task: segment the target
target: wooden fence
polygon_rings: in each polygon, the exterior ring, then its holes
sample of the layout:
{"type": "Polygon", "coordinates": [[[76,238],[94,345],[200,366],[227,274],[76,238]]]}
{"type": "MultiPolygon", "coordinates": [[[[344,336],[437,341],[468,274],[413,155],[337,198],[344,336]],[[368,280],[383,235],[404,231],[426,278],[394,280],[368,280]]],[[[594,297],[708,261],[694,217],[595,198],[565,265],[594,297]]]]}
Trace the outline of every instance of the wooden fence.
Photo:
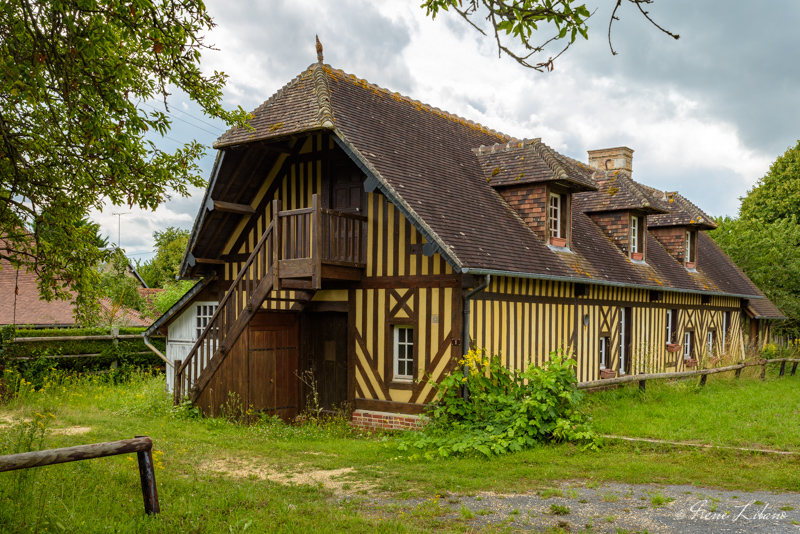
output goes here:
{"type": "Polygon", "coordinates": [[[781,363],[779,376],[784,376],[787,363],[794,363],[790,375],[795,375],[800,359],[796,358],[780,358],[768,360],[764,359],[752,362],[743,362],[732,366],[668,373],[657,373],[630,375],[620,377],[577,383],[577,389],[592,389],[638,382],[640,390],[645,391],[647,380],[676,379],[697,376],[701,377],[701,385],[705,385],[707,375],[735,371],[738,379],[742,368],[757,366],[762,366],[761,376],[763,380],[766,375],[766,365],[781,363]]]}
{"type": "Polygon", "coordinates": [[[31,452],[0,456],[0,472],[30,468],[131,453],[137,453],[145,512],[152,515],[160,512],[152,455],[152,439],[146,436],[137,436],[132,439],[31,452]]]}
{"type": "MultiPolygon", "coordinates": [[[[78,341],[111,341],[116,344],[118,340],[142,340],[142,334],[119,334],[113,329],[111,335],[77,336],[21,337],[13,338],[13,343],[59,342],[78,341]]],[[[22,356],[14,357],[8,357],[8,360],[17,360],[22,361],[38,359],[39,357],[56,359],[61,358],[94,358],[104,356],[102,353],[88,353],[84,354],[47,354],[35,357],[22,356]]],[[[142,355],[153,354],[153,351],[150,350],[128,353],[132,355],[142,355]]],[[[162,338],[165,336],[154,335],[150,338],[162,338]]]]}

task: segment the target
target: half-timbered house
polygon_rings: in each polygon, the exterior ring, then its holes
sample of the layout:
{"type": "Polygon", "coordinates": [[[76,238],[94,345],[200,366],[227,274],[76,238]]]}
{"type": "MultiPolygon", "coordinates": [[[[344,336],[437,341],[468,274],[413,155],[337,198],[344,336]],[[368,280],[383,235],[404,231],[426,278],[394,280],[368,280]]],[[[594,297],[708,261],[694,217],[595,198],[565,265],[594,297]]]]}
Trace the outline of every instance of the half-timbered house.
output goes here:
{"type": "Polygon", "coordinates": [[[576,354],[578,381],[598,380],[603,369],[621,373],[681,369],[704,350],[719,353],[768,338],[770,321],[782,315],[705,233],[714,221],[678,193],[655,190],[632,180],[632,150],[625,148],[590,151],[588,165],[561,155],[538,140],[518,140],[333,69],[319,61],[300,74],[252,113],[250,128],[231,129],[216,142],[217,160],[181,266],[181,276],[202,280],[197,289],[151,327],[181,330],[183,349],[174,351],[176,400],[186,396],[213,415],[234,391],[244,405],[289,419],[305,409],[310,386],[317,388],[322,409],[350,408],[356,423],[401,427],[435,397],[435,382],[454,367],[469,344],[500,356],[510,369],[541,364],[553,350],[570,348],[576,354]],[[748,320],[748,337],[742,337],[741,321],[748,320]]]}

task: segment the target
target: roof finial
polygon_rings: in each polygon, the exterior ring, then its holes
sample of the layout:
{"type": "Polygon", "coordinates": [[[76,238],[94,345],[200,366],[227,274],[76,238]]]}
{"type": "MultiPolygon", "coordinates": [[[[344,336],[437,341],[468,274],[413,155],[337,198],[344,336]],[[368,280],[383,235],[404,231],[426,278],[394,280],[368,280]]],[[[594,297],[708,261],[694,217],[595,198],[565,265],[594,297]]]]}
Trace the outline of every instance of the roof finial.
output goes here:
{"type": "Polygon", "coordinates": [[[316,49],[318,62],[321,63],[323,62],[323,48],[321,43],[319,40],[318,36],[316,36],[316,49]]]}

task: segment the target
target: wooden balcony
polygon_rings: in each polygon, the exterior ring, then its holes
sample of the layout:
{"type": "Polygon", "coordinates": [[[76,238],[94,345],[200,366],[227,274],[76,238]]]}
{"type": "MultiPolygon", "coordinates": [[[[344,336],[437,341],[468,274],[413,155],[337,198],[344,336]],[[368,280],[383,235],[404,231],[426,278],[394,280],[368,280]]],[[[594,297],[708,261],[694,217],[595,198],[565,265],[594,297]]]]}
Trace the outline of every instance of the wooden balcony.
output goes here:
{"type": "Polygon", "coordinates": [[[318,195],[312,195],[312,207],[293,210],[282,211],[279,199],[274,201],[273,212],[278,214],[274,228],[274,235],[273,262],[274,289],[320,289],[325,280],[354,281],[361,280],[366,263],[365,239],[367,218],[363,215],[332,210],[320,207],[318,195]]]}

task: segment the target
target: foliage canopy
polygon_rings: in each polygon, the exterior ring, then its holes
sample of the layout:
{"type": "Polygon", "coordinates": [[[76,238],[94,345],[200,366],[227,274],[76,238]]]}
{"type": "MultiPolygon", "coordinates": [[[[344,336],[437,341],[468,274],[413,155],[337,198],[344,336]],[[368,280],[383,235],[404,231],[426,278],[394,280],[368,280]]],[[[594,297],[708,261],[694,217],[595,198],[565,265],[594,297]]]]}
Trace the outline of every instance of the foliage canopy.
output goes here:
{"type": "Polygon", "coordinates": [[[800,140],[794,147],[790,147],[784,154],[776,159],[765,176],[759,179],[757,183],[741,200],[740,216],[744,219],[753,220],[759,220],[769,223],[782,219],[794,217],[800,221],[800,140]]]}
{"type": "Polygon", "coordinates": [[[43,297],[76,298],[79,311],[90,309],[95,295],[96,273],[93,267],[108,254],[95,246],[93,230],[77,224],[91,208],[102,208],[104,201],[154,210],[173,191],[186,196],[189,186],[203,186],[196,161],[204,148],[194,140],[171,153],[160,151],[146,135],[165,135],[171,124],[166,112],[143,110],[139,103],[158,98],[167,106],[168,87],[181,89],[208,114],[232,124],[242,124],[248,115],[241,109],[228,113],[220,105],[225,76],[217,71],[207,76],[200,71],[200,52],[207,48],[203,34],[215,26],[201,2],[158,0],[68,0],[56,2],[45,0],[11,0],[0,3],[0,229],[4,233],[0,256],[13,264],[37,271],[43,297]]]}
{"type": "MultiPolygon", "coordinates": [[[[441,11],[455,11],[481,34],[486,35],[479,18],[484,17],[496,42],[499,57],[504,53],[525,67],[539,71],[552,70],[554,61],[574,43],[578,35],[588,40],[587,20],[593,15],[585,5],[573,0],[426,0],[422,6],[426,8],[427,14],[433,18],[441,11]],[[548,44],[559,41],[563,46],[557,54],[546,61],[537,63],[529,59],[542,52],[548,44]],[[515,45],[503,45],[502,35],[510,36],[515,45]],[[550,32],[547,37],[541,39],[540,26],[550,32]],[[514,51],[515,46],[521,47],[521,52],[514,51]]],[[[637,8],[641,15],[662,32],[678,40],[679,35],[674,34],[658,25],[643,7],[653,4],[655,0],[626,0],[637,8]]],[[[617,13],[624,0],[615,0],[615,5],[609,21],[608,40],[612,54],[616,55],[611,40],[611,30],[613,22],[618,19],[617,13]]]]}
{"type": "Polygon", "coordinates": [[[190,233],[186,230],[174,227],[169,227],[163,231],[156,231],[153,235],[156,246],[156,254],[151,260],[137,264],[137,270],[149,288],[163,288],[175,281],[184,252],[187,246],[190,233]]]}

